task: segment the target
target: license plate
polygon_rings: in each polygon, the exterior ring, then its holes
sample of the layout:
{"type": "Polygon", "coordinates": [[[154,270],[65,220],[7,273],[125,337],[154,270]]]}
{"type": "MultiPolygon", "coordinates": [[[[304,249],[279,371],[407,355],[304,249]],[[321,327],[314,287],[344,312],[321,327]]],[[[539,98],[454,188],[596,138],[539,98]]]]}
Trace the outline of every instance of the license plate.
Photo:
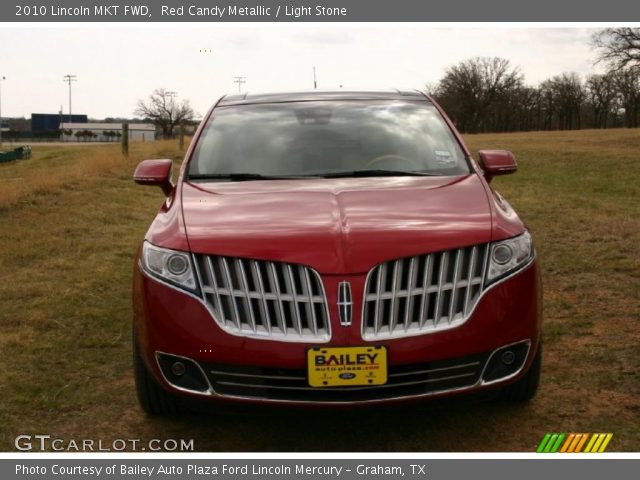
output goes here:
{"type": "Polygon", "coordinates": [[[315,347],[307,350],[308,378],[309,385],[313,387],[358,386],[367,385],[381,385],[387,383],[387,351],[385,346],[364,346],[360,347],[315,347]]]}

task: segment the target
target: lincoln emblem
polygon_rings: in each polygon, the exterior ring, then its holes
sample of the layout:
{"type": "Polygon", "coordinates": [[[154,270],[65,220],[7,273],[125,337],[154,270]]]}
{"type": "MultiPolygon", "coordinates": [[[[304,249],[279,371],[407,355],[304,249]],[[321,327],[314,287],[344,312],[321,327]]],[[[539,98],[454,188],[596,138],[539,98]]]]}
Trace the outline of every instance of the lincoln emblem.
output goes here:
{"type": "Polygon", "coordinates": [[[340,282],[338,292],[338,306],[340,322],[341,326],[350,326],[352,322],[352,308],[353,304],[352,299],[351,286],[349,282],[344,281],[340,282]]]}

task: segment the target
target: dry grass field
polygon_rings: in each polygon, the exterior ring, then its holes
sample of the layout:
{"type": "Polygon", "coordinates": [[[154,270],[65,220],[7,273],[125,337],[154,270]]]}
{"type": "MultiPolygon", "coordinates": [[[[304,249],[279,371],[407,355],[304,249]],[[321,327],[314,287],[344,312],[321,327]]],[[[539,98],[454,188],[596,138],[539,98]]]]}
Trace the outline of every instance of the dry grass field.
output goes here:
{"type": "Polygon", "coordinates": [[[545,294],[545,355],[541,388],[535,400],[524,406],[482,401],[431,402],[404,408],[369,409],[356,412],[242,410],[160,419],[145,417],[136,405],[131,368],[130,325],[130,289],[133,253],[162,200],[161,190],[136,186],[130,176],[141,158],[173,158],[178,165],[182,155],[174,141],[134,145],[129,159],[123,159],[117,145],[66,148],[34,146],[32,159],[0,166],[0,450],[14,450],[14,437],[20,434],[46,434],[67,439],[101,439],[108,444],[114,439],[193,439],[196,451],[534,451],[545,432],[614,432],[609,451],[640,451],[640,168],[640,129],[467,136],[471,149],[506,148],[515,152],[521,170],[514,176],[495,179],[495,187],[509,199],[533,232],[542,263],[545,294]]]}

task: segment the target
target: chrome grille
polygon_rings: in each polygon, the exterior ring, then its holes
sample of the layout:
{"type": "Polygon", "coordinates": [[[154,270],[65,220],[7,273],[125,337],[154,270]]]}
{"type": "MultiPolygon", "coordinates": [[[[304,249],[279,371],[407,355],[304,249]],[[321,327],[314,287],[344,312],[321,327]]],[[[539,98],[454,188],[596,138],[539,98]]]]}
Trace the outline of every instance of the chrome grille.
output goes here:
{"type": "Polygon", "coordinates": [[[392,338],[415,335],[452,328],[464,322],[474,307],[483,289],[483,282],[488,252],[488,244],[483,244],[470,247],[389,261],[376,266],[368,275],[365,289],[362,328],[362,333],[365,340],[392,338]]]}
{"type": "Polygon", "coordinates": [[[204,299],[210,308],[217,323],[227,332],[242,336],[263,337],[277,340],[315,342],[323,342],[330,339],[330,331],[326,298],[320,277],[314,270],[300,265],[220,256],[195,255],[196,269],[204,299]]]}

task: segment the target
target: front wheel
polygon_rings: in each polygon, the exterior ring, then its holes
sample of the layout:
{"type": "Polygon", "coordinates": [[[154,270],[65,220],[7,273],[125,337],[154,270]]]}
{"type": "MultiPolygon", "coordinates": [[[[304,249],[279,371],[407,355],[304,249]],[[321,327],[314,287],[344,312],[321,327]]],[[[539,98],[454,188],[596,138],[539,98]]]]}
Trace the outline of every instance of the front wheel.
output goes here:
{"type": "Polygon", "coordinates": [[[509,385],[503,389],[501,397],[506,400],[519,403],[529,402],[536,394],[539,384],[541,372],[542,354],[542,344],[540,343],[533,362],[525,375],[520,379],[514,383],[509,385]]]}

